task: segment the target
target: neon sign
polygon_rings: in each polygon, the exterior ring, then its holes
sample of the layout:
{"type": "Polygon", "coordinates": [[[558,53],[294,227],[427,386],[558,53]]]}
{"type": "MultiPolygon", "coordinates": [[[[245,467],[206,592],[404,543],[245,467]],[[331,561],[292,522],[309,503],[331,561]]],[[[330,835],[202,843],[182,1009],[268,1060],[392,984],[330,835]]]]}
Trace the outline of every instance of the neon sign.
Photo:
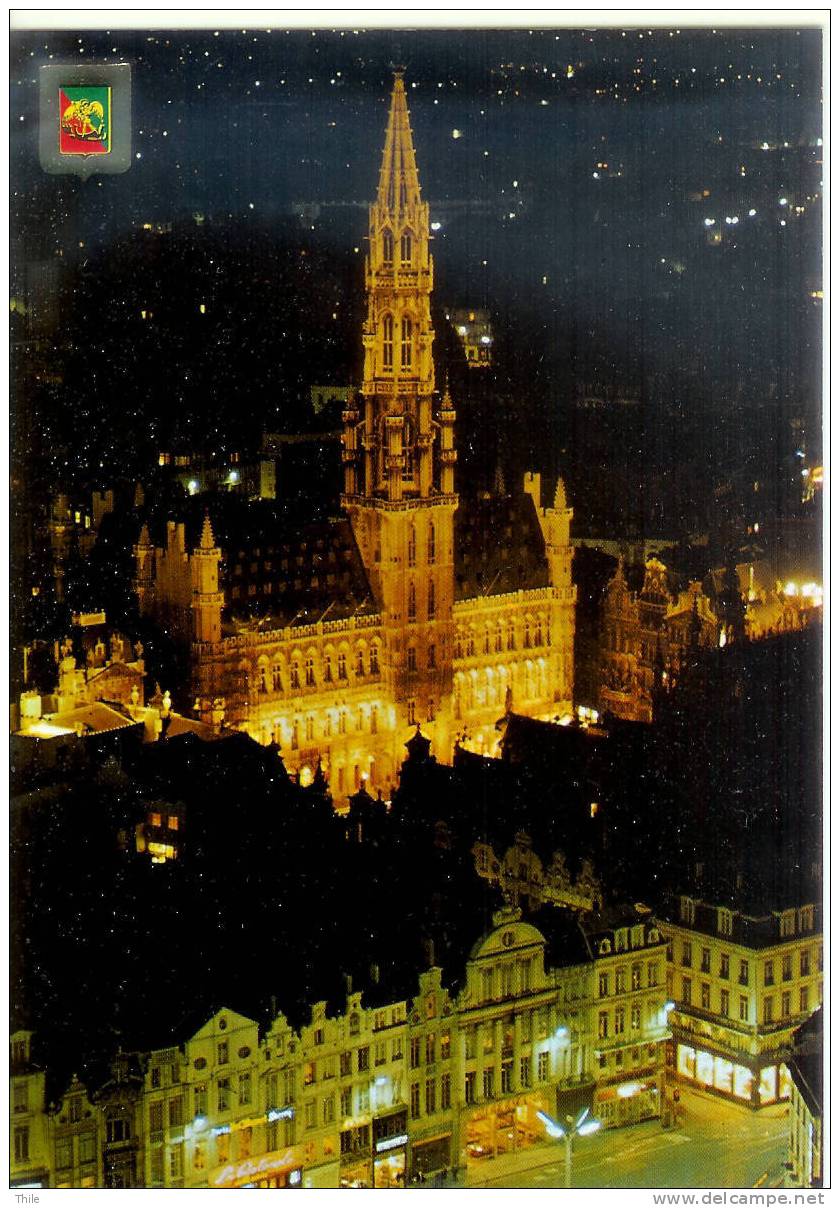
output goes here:
{"type": "Polygon", "coordinates": [[[376,1143],[376,1152],[380,1153],[397,1148],[406,1144],[408,1140],[408,1134],[400,1134],[394,1137],[384,1139],[376,1143]]]}

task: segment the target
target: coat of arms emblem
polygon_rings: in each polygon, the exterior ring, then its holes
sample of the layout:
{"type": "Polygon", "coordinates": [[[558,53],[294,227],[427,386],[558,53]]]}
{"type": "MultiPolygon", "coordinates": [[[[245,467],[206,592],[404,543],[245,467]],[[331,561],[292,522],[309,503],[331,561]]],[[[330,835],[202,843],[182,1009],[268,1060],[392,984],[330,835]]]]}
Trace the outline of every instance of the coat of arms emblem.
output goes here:
{"type": "Polygon", "coordinates": [[[73,87],[67,86],[59,88],[59,150],[61,155],[80,155],[84,156],[108,154],[111,148],[111,88],[106,86],[73,87]]]}

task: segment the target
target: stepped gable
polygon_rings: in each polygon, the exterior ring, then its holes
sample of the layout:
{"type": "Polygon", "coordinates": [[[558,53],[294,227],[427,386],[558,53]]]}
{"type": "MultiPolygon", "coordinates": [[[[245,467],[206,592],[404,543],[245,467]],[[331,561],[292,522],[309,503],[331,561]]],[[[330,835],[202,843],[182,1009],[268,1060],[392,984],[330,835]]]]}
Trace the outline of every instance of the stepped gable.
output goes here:
{"type": "Polygon", "coordinates": [[[549,573],[544,541],[532,500],[523,493],[519,495],[484,495],[475,500],[462,502],[455,516],[455,599],[462,600],[545,587],[549,586],[549,573]]]}

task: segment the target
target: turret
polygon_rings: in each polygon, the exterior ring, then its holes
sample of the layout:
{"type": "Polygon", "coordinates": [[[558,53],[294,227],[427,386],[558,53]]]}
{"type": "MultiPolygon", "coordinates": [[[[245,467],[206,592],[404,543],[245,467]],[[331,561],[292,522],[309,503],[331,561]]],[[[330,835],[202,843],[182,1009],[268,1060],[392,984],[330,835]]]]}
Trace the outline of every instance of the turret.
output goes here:
{"type": "Polygon", "coordinates": [[[193,551],[190,559],[192,590],[193,630],[194,640],[201,643],[219,642],[221,635],[221,614],[223,602],[223,593],[219,591],[219,564],[221,560],[221,551],[215,544],[209,513],[205,512],[200,543],[193,551]]]}

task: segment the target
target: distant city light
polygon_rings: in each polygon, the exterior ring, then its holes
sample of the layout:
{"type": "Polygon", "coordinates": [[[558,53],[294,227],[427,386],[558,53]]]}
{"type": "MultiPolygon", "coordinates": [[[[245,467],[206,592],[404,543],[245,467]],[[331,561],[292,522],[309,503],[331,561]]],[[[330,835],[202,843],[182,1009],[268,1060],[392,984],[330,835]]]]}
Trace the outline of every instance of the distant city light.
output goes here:
{"type": "Polygon", "coordinates": [[[748,212],[748,217],[752,217],[756,216],[757,211],[753,208],[751,208],[748,212]]]}
{"type": "Polygon", "coordinates": [[[199,487],[199,483],[193,479],[188,482],[188,489],[191,495],[197,493],[199,487]]]}
{"type": "Polygon", "coordinates": [[[783,207],[788,205],[788,199],[785,197],[781,197],[778,202],[779,206],[783,207]]]}
{"type": "Polygon", "coordinates": [[[462,132],[459,128],[454,128],[451,133],[452,139],[460,139],[462,136],[462,132]]]}
{"type": "Polygon", "coordinates": [[[708,218],[708,217],[704,219],[704,224],[707,228],[715,225],[716,220],[713,218],[708,218]]]}
{"type": "Polygon", "coordinates": [[[430,225],[432,231],[437,231],[441,229],[442,224],[438,221],[439,222],[432,222],[430,225]]]}

